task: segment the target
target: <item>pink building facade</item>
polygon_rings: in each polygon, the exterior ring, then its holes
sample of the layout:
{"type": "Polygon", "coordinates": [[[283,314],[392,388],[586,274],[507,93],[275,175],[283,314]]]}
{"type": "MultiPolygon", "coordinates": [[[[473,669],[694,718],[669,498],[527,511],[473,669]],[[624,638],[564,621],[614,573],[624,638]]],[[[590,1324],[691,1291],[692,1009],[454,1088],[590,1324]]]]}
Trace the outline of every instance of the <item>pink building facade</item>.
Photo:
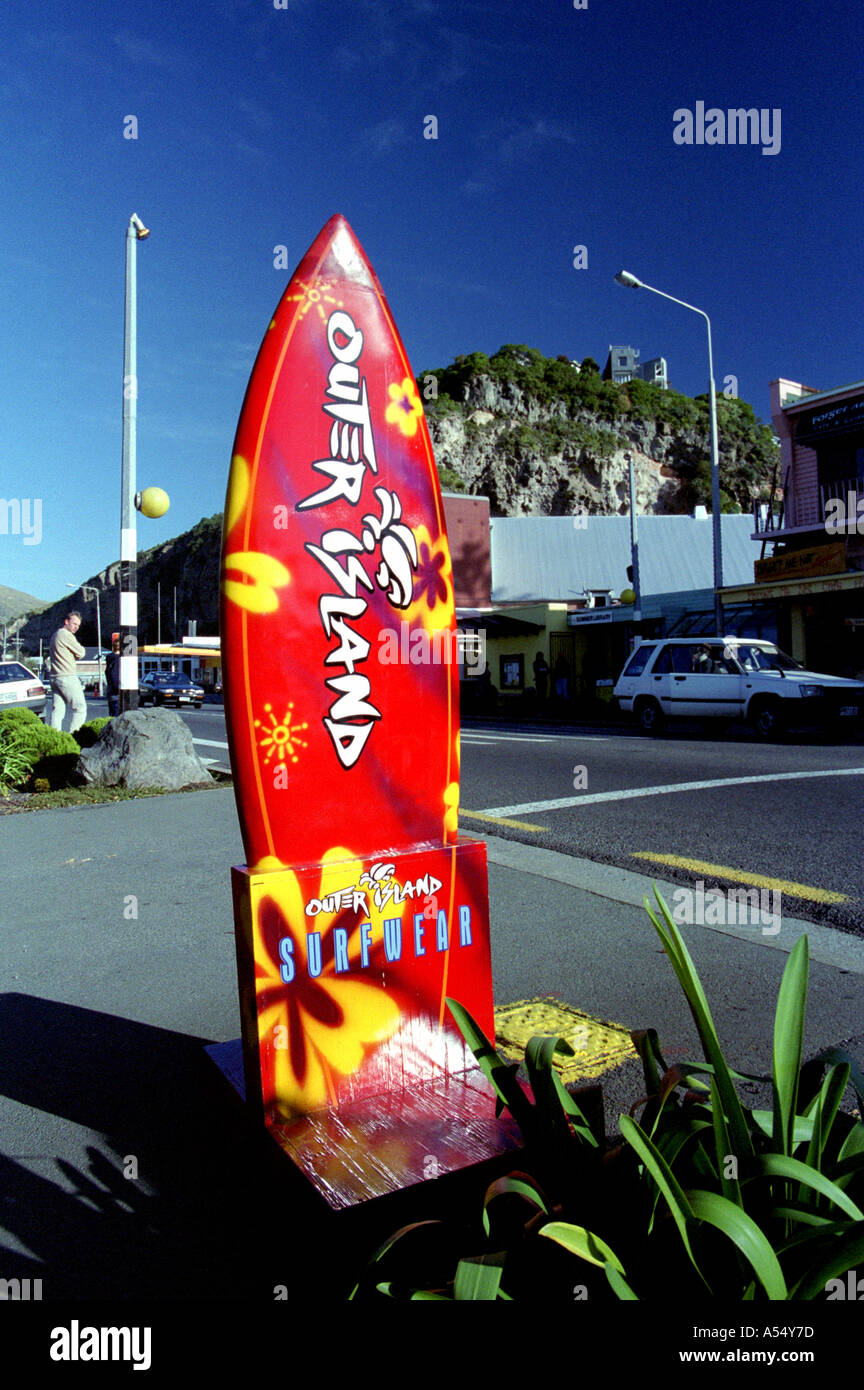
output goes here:
{"type": "Polygon", "coordinates": [[[723,591],[724,601],[770,601],[777,604],[779,644],[811,669],[864,678],[864,380],[824,392],[784,378],[770,384],[772,421],[781,449],[780,475],[768,504],[758,503],[754,515],[754,539],[762,542],[762,557],[755,563],[754,584],[723,591]]]}

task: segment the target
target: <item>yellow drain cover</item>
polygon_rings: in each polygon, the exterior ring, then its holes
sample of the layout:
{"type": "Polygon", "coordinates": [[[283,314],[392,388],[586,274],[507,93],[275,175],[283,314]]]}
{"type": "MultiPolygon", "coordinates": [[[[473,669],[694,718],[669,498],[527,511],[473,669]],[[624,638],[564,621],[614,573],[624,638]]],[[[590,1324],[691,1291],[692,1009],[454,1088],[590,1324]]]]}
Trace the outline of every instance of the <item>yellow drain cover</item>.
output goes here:
{"type": "Polygon", "coordinates": [[[637,1057],[627,1030],[619,1025],[598,1020],[572,1006],[552,997],[521,1000],[494,1010],[496,1043],[499,1053],[511,1060],[522,1062],[526,1045],[534,1035],[543,1034],[561,1036],[574,1048],[575,1056],[555,1055],[554,1064],[563,1082],[595,1079],[625,1061],[637,1057]]]}

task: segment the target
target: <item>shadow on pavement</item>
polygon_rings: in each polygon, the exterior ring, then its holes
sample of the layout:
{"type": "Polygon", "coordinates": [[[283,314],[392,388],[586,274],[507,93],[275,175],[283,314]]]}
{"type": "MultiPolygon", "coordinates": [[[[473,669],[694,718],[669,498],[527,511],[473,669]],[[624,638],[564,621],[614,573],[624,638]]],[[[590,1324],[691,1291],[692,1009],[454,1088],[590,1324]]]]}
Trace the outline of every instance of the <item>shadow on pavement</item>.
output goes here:
{"type": "Polygon", "coordinates": [[[289,1300],[345,1298],[371,1253],[388,1234],[418,1216],[455,1215],[468,1178],[474,1214],[489,1176],[485,1167],[409,1191],[334,1214],[251,1118],[203,1050],[208,1041],[93,1011],[20,994],[0,995],[0,1095],[28,1109],[24,1114],[0,1102],[8,1151],[0,1157],[0,1279],[42,1279],[42,1299],[222,1299],[272,1302],[283,1286],[289,1300]],[[36,1153],[32,1136],[39,1133],[40,1117],[34,1111],[60,1118],[50,1124],[54,1152],[36,1153]],[[87,1147],[72,1125],[93,1131],[87,1147]]]}

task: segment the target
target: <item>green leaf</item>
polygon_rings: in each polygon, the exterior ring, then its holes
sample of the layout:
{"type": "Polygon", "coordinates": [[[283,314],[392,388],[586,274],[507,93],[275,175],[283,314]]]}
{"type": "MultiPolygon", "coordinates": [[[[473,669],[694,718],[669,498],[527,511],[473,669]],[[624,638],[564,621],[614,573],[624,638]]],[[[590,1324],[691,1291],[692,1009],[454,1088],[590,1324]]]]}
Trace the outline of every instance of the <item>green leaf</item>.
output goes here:
{"type": "Polygon", "coordinates": [[[454,1284],[454,1301],[497,1301],[500,1283],[503,1271],[504,1253],[491,1256],[463,1259],[458,1262],[454,1284]]]}
{"type": "Polygon", "coordinates": [[[593,1088],[598,1092],[600,1101],[599,1112],[594,1116],[595,1123],[586,1116],[575,1096],[567,1089],[553,1066],[551,1073],[553,1084],[562,1108],[578,1136],[592,1147],[602,1149],[605,1145],[605,1126],[603,1120],[602,1091],[600,1087],[593,1088]]]}
{"type": "Polygon", "coordinates": [[[712,1078],[711,1087],[713,1127],[718,1168],[723,1195],[727,1199],[742,1208],[744,1204],[737,1175],[737,1156],[732,1152],[729,1132],[723,1112],[716,1080],[712,1078]],[[732,1177],[726,1175],[727,1158],[736,1158],[736,1176],[732,1177]]]}
{"type": "Polygon", "coordinates": [[[822,1157],[841,1101],[849,1080],[850,1070],[848,1064],[834,1065],[826,1074],[814,1108],[814,1125],[806,1159],[808,1164],[817,1169],[822,1167],[822,1157]]]}
{"type": "Polygon", "coordinates": [[[704,991],[681,934],[657,888],[655,895],[664,920],[662,925],[645,898],[646,911],[660,938],[686,996],[702,1043],[714,1071],[721,1099],[730,1129],[734,1152],[742,1159],[751,1155],[753,1151],[752,1143],[742,1107],[734,1087],[719,1041],[704,991]]]}
{"type": "Polygon", "coordinates": [[[846,1136],[838,1154],[838,1159],[843,1160],[864,1152],[864,1125],[858,1120],[846,1136]]]}
{"type": "Polygon", "coordinates": [[[660,1076],[668,1070],[660,1048],[658,1034],[655,1029],[632,1031],[630,1034],[631,1040],[642,1062],[646,1089],[649,1096],[657,1095],[660,1076]]]}
{"type": "Polygon", "coordinates": [[[372,1270],[397,1243],[416,1231],[425,1228],[436,1227],[441,1228],[443,1224],[437,1219],[411,1223],[401,1228],[394,1233],[383,1242],[368,1261],[363,1275],[354,1288],[349,1296],[349,1301],[353,1300],[358,1292],[365,1276],[372,1270]]]}
{"type": "Polygon", "coordinates": [[[498,1097],[517,1122],[526,1140],[531,1138],[534,1108],[529,1101],[515,1075],[518,1068],[501,1057],[467,1010],[455,1000],[447,998],[446,1002],[458,1027],[484,1074],[493,1086],[498,1097]]]}
{"type": "Polygon", "coordinates": [[[508,1195],[519,1195],[547,1215],[549,1208],[540,1190],[526,1174],[518,1176],[511,1174],[496,1180],[487,1189],[484,1199],[483,1224],[486,1235],[490,1235],[490,1224],[487,1207],[497,1198],[508,1195]]]}
{"type": "Polygon", "coordinates": [[[695,1217],[708,1223],[722,1232],[737,1248],[748,1262],[771,1300],[785,1300],[788,1296],[782,1270],[769,1241],[756,1223],[746,1212],[724,1197],[707,1191],[691,1190],[686,1194],[695,1217]]]}
{"type": "MultiPolygon", "coordinates": [[[[713,1075],[715,1070],[713,1066],[703,1061],[690,1061],[681,1060],[678,1065],[687,1084],[692,1086],[694,1079],[689,1073],[713,1075]]],[[[727,1072],[732,1079],[737,1080],[761,1083],[768,1083],[772,1080],[770,1074],[762,1074],[748,1073],[734,1069],[724,1064],[727,1072]]]]}
{"type": "Polygon", "coordinates": [[[828,1281],[845,1273],[849,1269],[858,1266],[864,1259],[864,1230],[856,1227],[834,1241],[830,1251],[823,1261],[815,1268],[808,1271],[794,1288],[791,1295],[794,1299],[807,1300],[814,1299],[824,1292],[828,1281]]]}
{"type": "Polygon", "coordinates": [[[786,963],[778,995],[775,1017],[772,1075],[774,1098],[774,1116],[773,1139],[776,1146],[789,1157],[792,1153],[795,1115],[803,1042],[804,1017],[806,1005],[809,959],[809,939],[803,935],[795,944],[786,963]]]}
{"type": "MultiPolygon", "coordinates": [[[[682,1150],[691,1140],[700,1140],[696,1150],[705,1153],[700,1136],[702,1132],[712,1130],[711,1121],[699,1118],[695,1107],[687,1107],[669,1117],[658,1133],[651,1136],[659,1152],[671,1169],[682,1150]]],[[[648,1236],[653,1230],[657,1207],[662,1195],[660,1189],[655,1185],[650,1219],[647,1231],[648,1236]]]]}
{"type": "MultiPolygon", "coordinates": [[[[810,1140],[813,1132],[813,1116],[806,1116],[796,1115],[794,1124],[793,1137],[793,1147],[810,1140]]],[[[752,1118],[767,1138],[772,1139],[773,1135],[774,1112],[766,1110],[754,1110],[750,1112],[752,1118]]]]}
{"type": "Polygon", "coordinates": [[[864,1214],[842,1189],[817,1170],[794,1158],[778,1154],[759,1155],[754,1161],[753,1170],[766,1176],[793,1180],[825,1196],[854,1220],[864,1222],[864,1214]]]}
{"type": "Polygon", "coordinates": [[[864,1153],[851,1153],[838,1161],[833,1168],[831,1176],[836,1185],[845,1189],[853,1179],[864,1170],[864,1153]]]}
{"type": "Polygon", "coordinates": [[[525,1051],[525,1064],[535,1102],[535,1117],[538,1125],[543,1127],[547,1140],[554,1146],[568,1146],[572,1141],[570,1123],[579,1138],[594,1148],[598,1148],[605,1136],[599,1139],[594,1133],[575,1099],[565,1088],[553,1066],[552,1059],[556,1053],[573,1056],[575,1052],[565,1039],[549,1035],[537,1035],[530,1040],[525,1051]]]}
{"type": "Polygon", "coordinates": [[[604,1272],[609,1283],[619,1300],[626,1301],[639,1301],[638,1296],[632,1289],[623,1276],[612,1264],[608,1263],[604,1266],[604,1272]]]}
{"type": "Polygon", "coordinates": [[[552,1222],[542,1227],[539,1234],[554,1241],[575,1255],[598,1267],[610,1265],[623,1276],[624,1268],[617,1256],[604,1241],[583,1227],[563,1222],[552,1222]]]}
{"type": "Polygon", "coordinates": [[[859,1112],[864,1113],[864,1074],[861,1070],[856,1059],[842,1049],[835,1047],[828,1047],[817,1054],[807,1065],[813,1066],[821,1062],[848,1064],[850,1068],[850,1079],[855,1090],[859,1112]]]}
{"type": "MultiPolygon", "coordinates": [[[[788,1201],[785,1205],[771,1207],[771,1217],[775,1219],[786,1219],[792,1222],[817,1228],[815,1232],[800,1233],[782,1246],[777,1246],[777,1252],[781,1253],[785,1250],[792,1248],[810,1235],[823,1234],[826,1226],[834,1227],[838,1225],[833,1219],[813,1211],[812,1207],[801,1203],[788,1201]]],[[[839,1229],[846,1230],[845,1224],[839,1229]]]]}
{"type": "Polygon", "coordinates": [[[689,1240],[688,1223],[693,1217],[692,1208],[671,1169],[657,1148],[636,1122],[627,1116],[621,1116],[619,1122],[622,1135],[636,1151],[665,1198],[677,1226],[687,1254],[702,1282],[710,1293],[710,1288],[693,1254],[689,1240]]]}
{"type": "Polygon", "coordinates": [[[376,1284],[376,1290],[390,1298],[397,1299],[405,1298],[406,1294],[409,1301],[452,1301],[450,1297],[427,1290],[414,1290],[406,1291],[392,1281],[376,1284]]]}

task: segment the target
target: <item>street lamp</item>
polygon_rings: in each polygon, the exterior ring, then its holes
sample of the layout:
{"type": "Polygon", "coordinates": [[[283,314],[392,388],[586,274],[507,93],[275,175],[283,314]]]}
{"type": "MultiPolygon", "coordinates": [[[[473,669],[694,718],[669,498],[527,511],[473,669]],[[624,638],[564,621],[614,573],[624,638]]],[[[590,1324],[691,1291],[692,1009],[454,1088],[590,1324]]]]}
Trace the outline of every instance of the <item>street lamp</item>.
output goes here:
{"type": "MultiPolygon", "coordinates": [[[[97,682],[98,696],[101,700],[103,693],[103,666],[102,649],[100,596],[99,589],[94,586],[82,585],[80,589],[86,600],[86,592],[89,588],[95,595],[97,610],[97,667],[98,671],[97,682]]],[[[67,582],[66,586],[73,589],[78,587],[67,582]]]]}
{"type": "Polygon", "coordinates": [[[148,237],[150,233],[137,214],[131,214],[126,233],[122,468],[121,493],[121,544],[119,633],[120,637],[119,690],[118,706],[120,714],[138,707],[138,677],[137,534],[135,510],[140,509],[145,515],[160,516],[168,509],[168,496],[160,489],[149,488],[140,493],[136,491],[137,368],[137,242],[148,237]]]}
{"type": "Polygon", "coordinates": [[[621,270],[614,278],[622,286],[637,289],[646,289],[698,314],[705,319],[708,334],[709,396],[711,443],[712,507],[713,554],[714,562],[714,620],[716,636],[722,635],[723,628],[722,607],[720,592],[723,584],[718,439],[712,344],[710,319],[706,312],[688,303],[646,284],[627,271],[621,270]]]}
{"type": "Polygon", "coordinates": [[[121,544],[119,617],[120,647],[119,713],[137,708],[138,696],[137,623],[137,532],[135,514],[136,476],[137,376],[137,242],[150,234],[136,213],[130,217],[126,233],[123,407],[121,506],[121,544]]]}

